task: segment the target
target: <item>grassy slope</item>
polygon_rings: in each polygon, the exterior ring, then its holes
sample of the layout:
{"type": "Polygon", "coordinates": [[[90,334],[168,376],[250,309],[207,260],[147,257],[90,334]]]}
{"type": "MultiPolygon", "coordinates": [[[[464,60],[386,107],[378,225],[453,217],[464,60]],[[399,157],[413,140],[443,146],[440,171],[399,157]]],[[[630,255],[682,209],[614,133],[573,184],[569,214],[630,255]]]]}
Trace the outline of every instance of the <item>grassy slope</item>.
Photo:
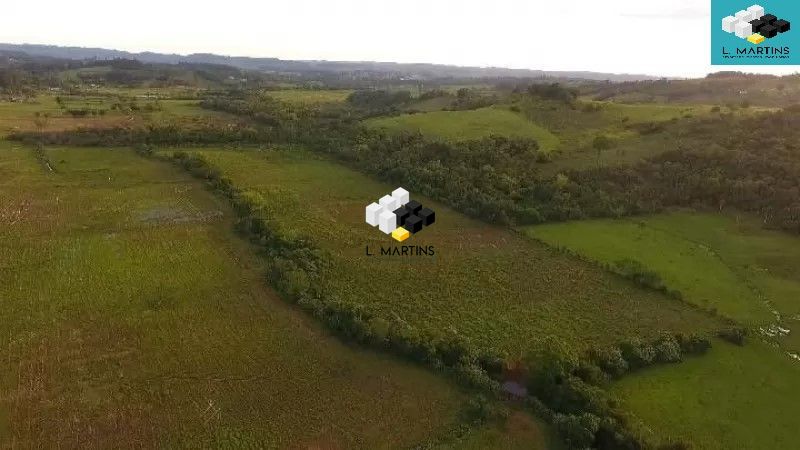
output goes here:
{"type": "Polygon", "coordinates": [[[582,169],[593,168],[599,165],[616,165],[639,160],[664,151],[667,144],[674,143],[669,139],[664,139],[661,143],[661,135],[649,136],[641,136],[627,128],[631,125],[646,122],[664,122],[689,116],[696,116],[707,114],[711,107],[700,106],[643,104],[635,105],[595,102],[590,103],[599,106],[599,110],[587,110],[583,108],[588,102],[583,102],[573,109],[563,104],[553,102],[524,99],[516,104],[529,120],[549,130],[558,137],[561,143],[558,147],[559,151],[551,164],[543,166],[542,170],[547,174],[553,174],[569,169],[582,169]],[[598,155],[592,147],[592,140],[600,134],[610,137],[615,144],[613,148],[598,155]]]}
{"type": "MultiPolygon", "coordinates": [[[[705,214],[673,213],[632,220],[606,220],[586,221],[530,227],[527,232],[554,245],[562,245],[604,262],[612,262],[625,258],[635,259],[660,274],[670,287],[681,291],[687,300],[704,307],[716,308],[720,313],[752,327],[767,326],[775,321],[773,309],[780,313],[783,327],[796,329],[800,324],[800,241],[797,237],[765,230],[750,219],[705,214]]],[[[785,338],[785,346],[791,351],[800,352],[797,340],[793,333],[785,338]]]]}
{"type": "Polygon", "coordinates": [[[291,89],[289,90],[267,91],[263,94],[285,102],[296,104],[302,104],[311,105],[329,103],[337,103],[344,102],[353,91],[349,90],[309,90],[291,89]]]}
{"type": "Polygon", "coordinates": [[[367,121],[368,125],[393,131],[417,131],[430,136],[457,141],[479,139],[494,134],[505,136],[531,138],[538,141],[542,149],[550,150],[556,147],[559,142],[558,138],[546,129],[533,123],[516,113],[505,109],[493,107],[467,111],[440,111],[417,114],[410,114],[393,117],[371,119],[367,121]]]}
{"type": "Polygon", "coordinates": [[[538,423],[525,413],[514,410],[502,426],[488,426],[475,429],[458,439],[435,446],[435,450],[478,450],[494,448],[506,450],[529,450],[533,448],[545,448],[553,450],[566,448],[563,444],[553,439],[552,435],[538,423]]]}
{"type": "MultiPolygon", "coordinates": [[[[517,105],[530,120],[548,129],[560,139],[561,143],[551,164],[542,166],[543,175],[552,175],[569,170],[582,170],[593,169],[599,166],[617,166],[636,162],[682,146],[694,145],[693,136],[684,129],[687,121],[718,113],[712,111],[713,105],[655,104],[628,104],[604,102],[590,102],[600,106],[599,110],[584,110],[585,101],[574,109],[548,102],[538,102],[527,100],[517,105]],[[612,139],[613,147],[598,153],[591,144],[597,135],[604,135],[612,139]],[[660,124],[667,129],[658,133],[640,134],[634,129],[644,124],[660,124]]],[[[740,116],[750,116],[764,112],[765,108],[752,108],[733,111],[728,108],[722,108],[722,113],[740,116]]]]}
{"type": "MultiPolygon", "coordinates": [[[[0,102],[0,136],[16,131],[33,131],[38,129],[35,120],[36,113],[50,115],[46,121],[44,131],[59,131],[80,128],[100,128],[154,124],[162,125],[166,122],[175,122],[189,120],[216,118],[220,120],[232,120],[230,115],[209,111],[199,107],[199,102],[195,100],[174,100],[166,99],[158,100],[161,110],[149,112],[142,110],[136,112],[111,110],[113,104],[119,102],[120,98],[106,95],[94,97],[88,96],[62,97],[67,108],[90,108],[107,110],[104,116],[90,116],[75,118],[59,107],[55,100],[55,95],[40,95],[35,101],[23,103],[0,102]]],[[[141,107],[156,101],[148,99],[136,99],[135,102],[141,107]]],[[[149,95],[168,95],[170,91],[151,90],[149,95]]],[[[126,97],[121,103],[128,105],[132,100],[126,97]]],[[[119,95],[126,95],[122,90],[119,95]]]]}
{"type": "Polygon", "coordinates": [[[391,188],[344,168],[302,152],[243,152],[206,150],[200,152],[239,186],[260,193],[269,211],[287,231],[309,236],[319,245],[330,251],[334,259],[327,281],[331,292],[368,304],[381,315],[401,317],[414,326],[439,334],[454,330],[469,337],[479,346],[507,351],[513,356],[530,348],[541,336],[552,335],[562,338],[580,348],[611,343],[634,334],[653,335],[660,330],[707,330],[720,326],[717,321],[678,302],[638,288],[593,266],[563,255],[507,231],[476,222],[426,199],[419,199],[437,211],[437,224],[404,244],[411,245],[435,245],[435,257],[369,257],[364,254],[367,245],[375,252],[380,245],[391,246],[395,241],[363,223],[364,206],[388,192],[391,188]]]}
{"type": "Polygon", "coordinates": [[[386,357],[354,350],[332,339],[266,289],[259,267],[248,246],[232,235],[228,210],[196,184],[167,165],[145,161],[126,150],[86,149],[50,149],[48,153],[58,172],[45,174],[30,152],[0,141],[0,308],[3,363],[0,367],[0,446],[62,446],[87,447],[152,446],[288,445],[350,448],[411,445],[448,432],[465,398],[437,376],[386,357]]]}
{"type": "MultiPolygon", "coordinates": [[[[788,351],[800,351],[796,337],[800,291],[800,239],[780,233],[762,230],[756,222],[715,215],[674,213],[633,220],[602,220],[546,225],[529,228],[525,231],[554,245],[562,245],[601,261],[610,262],[623,258],[634,258],[659,273],[670,287],[680,289],[687,300],[706,306],[714,306],[722,313],[756,327],[769,325],[775,319],[763,300],[767,299],[783,313],[783,326],[794,330],[779,342],[788,351]]],[[[718,341],[709,355],[680,364],[637,373],[624,378],[612,389],[623,398],[625,407],[641,419],[645,429],[664,439],[687,439],[702,449],[729,449],[795,448],[798,444],[795,431],[798,399],[796,388],[800,365],[774,347],[765,345],[756,338],[742,349],[718,341]]]]}
{"type": "Polygon", "coordinates": [[[797,381],[800,377],[800,364],[776,355],[774,349],[756,340],[741,348],[722,342],[715,342],[714,347],[708,355],[688,360],[681,364],[646,370],[625,377],[612,388],[621,399],[623,406],[638,415],[646,429],[656,436],[678,438],[692,442],[694,449],[733,449],[750,450],[799,448],[800,442],[797,432],[797,417],[800,394],[797,389],[797,381]]]}

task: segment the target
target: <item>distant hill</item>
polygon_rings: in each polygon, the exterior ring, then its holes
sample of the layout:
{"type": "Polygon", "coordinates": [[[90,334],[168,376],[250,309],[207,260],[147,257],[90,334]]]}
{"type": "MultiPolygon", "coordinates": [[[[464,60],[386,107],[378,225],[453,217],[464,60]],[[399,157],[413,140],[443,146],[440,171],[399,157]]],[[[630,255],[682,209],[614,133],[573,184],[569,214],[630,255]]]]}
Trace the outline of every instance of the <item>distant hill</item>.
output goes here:
{"type": "Polygon", "coordinates": [[[367,76],[397,79],[470,78],[554,78],[619,82],[628,81],[654,80],[659,78],[645,75],[600,73],[587,71],[547,71],[522,69],[467,67],[433,64],[411,64],[387,62],[298,61],[269,58],[234,57],[211,54],[193,54],[187,55],[154,53],[150,52],[136,53],[98,48],[64,47],[45,45],[21,44],[0,44],[0,52],[21,52],[35,56],[77,60],[97,59],[106,60],[122,58],[133,59],[148,63],[172,64],[185,63],[208,64],[222,64],[245,70],[267,72],[303,74],[348,74],[352,77],[367,76]]]}

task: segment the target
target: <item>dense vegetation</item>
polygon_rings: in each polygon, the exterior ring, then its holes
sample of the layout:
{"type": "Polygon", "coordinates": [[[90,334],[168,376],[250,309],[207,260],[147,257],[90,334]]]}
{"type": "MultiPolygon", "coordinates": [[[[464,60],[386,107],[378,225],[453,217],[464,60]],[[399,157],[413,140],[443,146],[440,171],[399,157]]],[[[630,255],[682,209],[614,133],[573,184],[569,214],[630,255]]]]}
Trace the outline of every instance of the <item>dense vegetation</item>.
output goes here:
{"type": "MultiPolygon", "coordinates": [[[[535,142],[495,137],[479,141],[457,142],[432,141],[417,134],[393,134],[364,130],[347,118],[339,118],[317,111],[311,114],[302,111],[292,116],[292,106],[272,101],[268,103],[217,98],[205,106],[246,115],[284,131],[283,136],[291,142],[302,143],[334,155],[363,170],[390,181],[404,181],[416,190],[441,200],[469,214],[492,222],[526,224],[593,217],[611,217],[657,211],[669,206],[700,206],[717,209],[732,207],[756,213],[767,223],[796,232],[800,224],[798,184],[800,170],[792,138],[800,115],[792,109],[745,119],[726,116],[692,122],[685,131],[687,139],[680,147],[629,167],[605,168],[581,172],[566,172],[554,177],[536,178],[536,167],[548,160],[535,142]],[[324,117],[314,125],[316,117],[324,117]]],[[[555,95],[546,90],[535,95],[555,95]]],[[[653,132],[643,127],[641,133],[653,132]]]]}
{"type": "Polygon", "coordinates": [[[571,194],[563,209],[576,211],[580,219],[580,211],[589,211],[583,216],[622,215],[658,211],[670,206],[696,206],[717,210],[731,209],[752,212],[762,219],[764,223],[796,233],[800,231],[800,149],[797,145],[800,114],[793,109],[742,120],[725,118],[711,119],[698,123],[691,128],[693,141],[684,147],[667,152],[629,167],[599,169],[569,175],[570,181],[564,189],[571,194]]]}

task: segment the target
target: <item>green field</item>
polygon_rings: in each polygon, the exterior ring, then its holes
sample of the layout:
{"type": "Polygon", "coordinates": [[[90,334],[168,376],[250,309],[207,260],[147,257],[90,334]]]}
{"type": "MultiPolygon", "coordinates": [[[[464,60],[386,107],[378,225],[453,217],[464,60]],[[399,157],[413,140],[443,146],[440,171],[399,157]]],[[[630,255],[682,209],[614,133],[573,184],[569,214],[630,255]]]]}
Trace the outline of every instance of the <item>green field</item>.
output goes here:
{"type": "Polygon", "coordinates": [[[393,359],[344,346],[272,293],[262,273],[262,263],[245,243],[232,233],[231,212],[201,186],[168,164],[146,161],[129,150],[50,148],[46,152],[56,171],[45,171],[30,150],[4,142],[0,146],[0,318],[3,363],[0,367],[0,447],[79,447],[83,448],[156,447],[231,447],[375,448],[412,446],[451,434],[467,397],[439,376],[393,359]]]}
{"type": "Polygon", "coordinates": [[[286,102],[294,104],[315,105],[330,103],[340,103],[346,101],[347,97],[354,91],[350,90],[312,90],[290,89],[288,90],[265,91],[264,95],[286,102]]]}
{"type": "Polygon", "coordinates": [[[591,345],[611,344],[633,335],[654,336],[662,330],[707,331],[720,326],[720,322],[677,301],[651,291],[640,289],[627,281],[501,228],[494,228],[469,219],[428,199],[419,199],[437,210],[437,224],[406,244],[423,246],[435,245],[435,257],[371,257],[366,255],[366,245],[374,251],[395,241],[363,223],[364,207],[393,188],[302,151],[229,151],[197,150],[236,185],[259,195],[267,216],[273,216],[284,233],[310,237],[316,244],[329,252],[333,260],[325,282],[330,293],[365,305],[380,317],[400,318],[412,326],[439,336],[455,332],[468,338],[479,348],[499,350],[517,356],[534,347],[544,336],[556,336],[583,350],[591,345]],[[399,297],[390,292],[404,292],[399,297]]]}
{"type": "Polygon", "coordinates": [[[47,115],[42,130],[46,132],[72,130],[79,128],[100,128],[142,126],[152,124],[178,123],[195,120],[215,120],[232,121],[231,116],[223,113],[215,112],[201,108],[198,100],[184,100],[145,98],[144,96],[157,94],[140,94],[144,97],[121,97],[108,94],[97,96],[88,95],[70,96],[65,95],[61,96],[65,108],[60,108],[56,100],[57,94],[39,96],[34,101],[15,103],[0,101],[0,137],[15,131],[39,131],[36,114],[47,115]],[[74,117],[67,111],[74,109],[104,110],[103,114],[74,117]],[[112,109],[112,105],[122,105],[122,109],[112,109]],[[132,104],[136,106],[136,110],[129,109],[132,104]]]}
{"type": "Polygon", "coordinates": [[[559,139],[546,129],[527,120],[522,116],[509,110],[496,107],[465,111],[440,111],[415,114],[406,114],[402,116],[371,119],[366,122],[369,126],[386,129],[392,131],[416,131],[426,135],[438,138],[457,141],[479,139],[495,134],[510,137],[530,138],[537,140],[541,148],[548,151],[553,149],[559,144],[559,139]]]}
{"type": "Polygon", "coordinates": [[[617,166],[634,163],[682,146],[703,145],[708,143],[694,143],[692,131],[687,131],[686,126],[691,121],[725,113],[735,116],[750,116],[765,112],[768,108],[753,108],[733,110],[724,107],[716,113],[713,105],[648,103],[632,104],[605,102],[581,101],[570,107],[555,102],[524,99],[514,104],[525,117],[554,134],[560,142],[550,164],[541,166],[542,175],[552,175],[571,170],[585,170],[608,166],[617,166]],[[597,136],[604,136],[610,139],[611,147],[598,152],[592,145],[597,136]],[[639,132],[642,127],[652,127],[653,132],[639,132]]]}
{"type": "Polygon", "coordinates": [[[626,376],[612,389],[622,397],[624,406],[641,420],[641,429],[663,440],[686,440],[695,444],[697,449],[730,449],[795,448],[799,445],[794,428],[798,402],[797,383],[800,366],[788,353],[800,353],[797,331],[800,320],[800,239],[783,233],[764,230],[759,222],[746,217],[677,212],[637,219],[584,221],[528,227],[525,232],[552,245],[565,247],[605,263],[611,263],[626,258],[634,259],[660,275],[669,287],[681,291],[685,300],[706,308],[714,308],[721,314],[746,324],[754,335],[743,349],[717,340],[710,354],[675,366],[662,367],[626,376]],[[783,336],[776,327],[792,330],[783,336]],[[778,346],[763,344],[763,338],[778,346]]]}
{"type": "Polygon", "coordinates": [[[612,392],[620,397],[623,407],[633,412],[642,421],[639,425],[644,432],[663,439],[683,440],[692,444],[689,448],[701,450],[731,449],[750,450],[800,448],[800,440],[797,433],[797,415],[800,402],[797,380],[800,380],[800,364],[780,355],[771,347],[756,340],[741,348],[717,340],[709,354],[702,357],[689,359],[681,364],[647,370],[627,376],[613,386],[612,392]]]}
{"type": "Polygon", "coordinates": [[[512,411],[505,423],[499,426],[494,425],[476,428],[460,438],[434,446],[435,450],[481,450],[486,449],[521,450],[529,450],[538,448],[552,450],[560,450],[565,448],[564,444],[555,439],[549,431],[526,414],[519,411],[512,411]]]}
{"type": "MultiPolygon", "coordinates": [[[[783,233],[764,230],[758,222],[746,217],[732,217],[707,214],[674,213],[638,219],[585,221],[529,227],[526,232],[553,245],[566,247],[609,264],[625,258],[634,259],[658,273],[670,288],[679,290],[686,300],[705,308],[713,308],[723,315],[747,325],[757,332],[759,328],[768,330],[773,323],[790,330],[800,328],[800,239],[783,233]]],[[[786,336],[775,336],[791,351],[800,353],[800,342],[793,331],[786,336]]]]}

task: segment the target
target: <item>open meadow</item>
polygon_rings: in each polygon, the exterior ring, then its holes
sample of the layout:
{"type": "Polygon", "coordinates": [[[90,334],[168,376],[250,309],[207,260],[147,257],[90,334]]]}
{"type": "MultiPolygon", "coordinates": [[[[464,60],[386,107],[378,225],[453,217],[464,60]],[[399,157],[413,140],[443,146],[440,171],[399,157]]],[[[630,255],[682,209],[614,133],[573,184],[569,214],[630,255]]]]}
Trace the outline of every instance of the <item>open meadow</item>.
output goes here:
{"type": "Polygon", "coordinates": [[[29,149],[4,141],[0,145],[0,332],[3,353],[0,374],[0,447],[66,446],[88,448],[141,447],[290,447],[347,448],[405,447],[446,439],[460,423],[459,416],[467,397],[435,374],[385,356],[347,347],[328,335],[302,313],[288,306],[267,288],[260,261],[232,231],[231,211],[196,182],[168,164],[146,160],[127,149],[48,148],[45,153],[54,171],[47,171],[29,149]]]}
{"type": "Polygon", "coordinates": [[[800,377],[800,364],[780,355],[770,346],[756,340],[743,347],[739,347],[717,340],[708,355],[689,359],[678,365],[650,369],[627,376],[612,387],[612,392],[620,398],[622,406],[636,415],[639,429],[665,442],[669,440],[691,442],[691,449],[706,450],[731,449],[751,450],[800,448],[797,430],[797,413],[800,396],[797,389],[797,381],[800,377]]]}
{"type": "Polygon", "coordinates": [[[534,237],[555,246],[562,246],[605,263],[613,264],[626,259],[637,261],[660,276],[668,288],[680,291],[684,299],[706,309],[712,309],[751,328],[755,334],[762,333],[780,343],[790,352],[800,353],[797,331],[800,327],[800,239],[781,232],[764,230],[759,223],[746,215],[734,216],[678,212],[669,214],[622,220],[603,220],[583,221],[527,227],[525,231],[534,237]]]}
{"type": "Polygon", "coordinates": [[[621,220],[593,220],[527,227],[524,232],[551,245],[564,247],[604,263],[612,264],[627,259],[636,261],[659,275],[668,288],[679,290],[686,301],[714,310],[747,326],[752,336],[744,347],[737,347],[718,340],[708,355],[690,359],[678,365],[647,370],[627,376],[615,384],[611,390],[621,398],[625,407],[641,420],[640,428],[663,440],[683,439],[694,443],[697,449],[727,449],[795,448],[797,444],[795,421],[798,401],[796,389],[800,368],[798,339],[800,298],[800,239],[780,232],[764,230],[759,222],[747,216],[729,216],[682,212],[621,220]]]}
{"type": "Polygon", "coordinates": [[[543,150],[549,151],[555,148],[559,142],[557,137],[544,128],[507,109],[491,107],[465,111],[440,111],[373,119],[366,121],[369,126],[396,132],[403,131],[419,132],[425,135],[437,138],[458,141],[478,139],[494,135],[535,139],[543,150]]]}

